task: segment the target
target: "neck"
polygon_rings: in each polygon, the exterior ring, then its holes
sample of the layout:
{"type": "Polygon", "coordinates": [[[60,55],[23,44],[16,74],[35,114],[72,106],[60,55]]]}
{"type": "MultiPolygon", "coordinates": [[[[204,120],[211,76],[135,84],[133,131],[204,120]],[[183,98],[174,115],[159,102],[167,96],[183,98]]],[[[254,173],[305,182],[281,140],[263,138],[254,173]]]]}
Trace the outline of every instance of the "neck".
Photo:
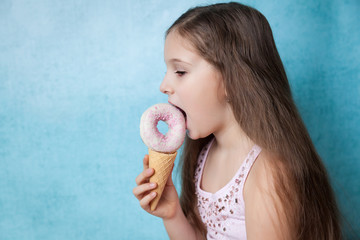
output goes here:
{"type": "Polygon", "coordinates": [[[243,151],[241,150],[247,151],[253,147],[254,143],[245,133],[241,128],[235,118],[232,112],[226,116],[224,123],[221,128],[218,129],[214,134],[217,148],[228,152],[239,151],[243,151]]]}

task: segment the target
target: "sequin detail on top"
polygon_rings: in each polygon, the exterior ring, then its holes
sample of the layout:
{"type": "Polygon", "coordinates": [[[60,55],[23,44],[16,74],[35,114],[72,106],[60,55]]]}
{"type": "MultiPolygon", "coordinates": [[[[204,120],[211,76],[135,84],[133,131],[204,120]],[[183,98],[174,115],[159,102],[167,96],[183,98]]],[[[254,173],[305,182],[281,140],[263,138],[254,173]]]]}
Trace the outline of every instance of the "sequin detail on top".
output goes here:
{"type": "Polygon", "coordinates": [[[214,193],[203,191],[200,187],[200,183],[202,178],[202,174],[209,150],[214,140],[213,139],[204,147],[200,153],[195,174],[196,193],[198,202],[197,205],[201,218],[207,229],[207,239],[246,239],[245,216],[245,212],[243,196],[243,191],[244,183],[253,164],[261,151],[260,147],[256,145],[253,147],[232,179],[221,189],[214,193]]]}

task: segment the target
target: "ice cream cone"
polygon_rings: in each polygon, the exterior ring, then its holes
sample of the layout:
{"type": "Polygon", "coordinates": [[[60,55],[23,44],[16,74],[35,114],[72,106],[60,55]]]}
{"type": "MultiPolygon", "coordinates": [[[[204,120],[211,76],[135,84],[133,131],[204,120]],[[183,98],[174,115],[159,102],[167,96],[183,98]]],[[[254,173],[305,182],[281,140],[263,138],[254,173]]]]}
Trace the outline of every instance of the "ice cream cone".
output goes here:
{"type": "Polygon", "coordinates": [[[151,211],[155,210],[160,199],[163,191],[165,187],[167,181],[171,173],[172,169],[177,153],[178,152],[172,153],[164,153],[153,151],[153,150],[149,148],[149,166],[150,168],[154,168],[155,172],[153,176],[150,178],[150,182],[156,182],[158,186],[155,190],[156,193],[157,191],[157,196],[153,199],[150,205],[151,205],[151,211]]]}

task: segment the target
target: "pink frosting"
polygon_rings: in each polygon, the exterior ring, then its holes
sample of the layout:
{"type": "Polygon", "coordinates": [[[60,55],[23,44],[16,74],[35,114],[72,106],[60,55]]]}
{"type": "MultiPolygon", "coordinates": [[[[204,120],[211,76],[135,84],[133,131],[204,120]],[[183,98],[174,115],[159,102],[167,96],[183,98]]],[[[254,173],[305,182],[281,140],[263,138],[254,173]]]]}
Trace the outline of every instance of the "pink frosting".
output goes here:
{"type": "Polygon", "coordinates": [[[143,114],[141,118],[140,125],[140,134],[143,141],[148,147],[156,151],[161,152],[168,153],[172,153],[178,150],[181,146],[184,140],[186,132],[185,119],[183,115],[180,110],[173,106],[169,104],[164,103],[160,103],[152,106],[146,110],[143,114]],[[158,130],[157,125],[159,121],[164,121],[168,125],[169,131],[164,135],[158,130]]]}

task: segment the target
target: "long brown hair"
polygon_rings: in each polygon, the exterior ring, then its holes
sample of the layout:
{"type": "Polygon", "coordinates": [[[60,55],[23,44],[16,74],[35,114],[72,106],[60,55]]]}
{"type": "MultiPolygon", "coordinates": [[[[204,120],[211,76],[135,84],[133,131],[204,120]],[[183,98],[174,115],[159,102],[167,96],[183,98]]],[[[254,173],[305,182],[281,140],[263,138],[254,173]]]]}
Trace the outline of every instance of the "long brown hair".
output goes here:
{"type": "MultiPolygon", "coordinates": [[[[293,239],[341,239],[341,230],[339,220],[339,213],[333,191],[330,185],[326,171],[305,127],[294,103],[286,74],[275,44],[270,26],[265,17],[256,9],[237,3],[222,3],[190,9],[177,19],[172,26],[168,29],[167,34],[174,31],[192,43],[198,54],[214,66],[222,75],[227,95],[236,120],[247,136],[264,150],[274,156],[268,160],[274,175],[276,193],[286,214],[286,224],[289,228],[293,239]]],[[[199,152],[212,136],[203,139],[191,140],[187,136],[181,158],[182,166],[182,190],[180,200],[182,208],[189,221],[202,233],[207,232],[197,212],[197,201],[195,193],[194,175],[199,152]]]]}

